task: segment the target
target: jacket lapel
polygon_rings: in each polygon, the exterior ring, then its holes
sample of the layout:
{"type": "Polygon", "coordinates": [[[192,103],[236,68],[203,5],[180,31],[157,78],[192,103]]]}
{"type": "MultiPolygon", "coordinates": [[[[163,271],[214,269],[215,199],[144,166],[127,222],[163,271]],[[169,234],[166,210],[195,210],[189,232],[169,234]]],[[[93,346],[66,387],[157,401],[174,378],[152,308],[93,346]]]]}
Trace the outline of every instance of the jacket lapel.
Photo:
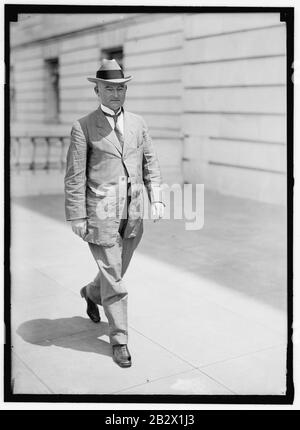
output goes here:
{"type": "Polygon", "coordinates": [[[135,121],[134,120],[132,116],[126,111],[124,111],[124,142],[123,153],[125,153],[126,152],[129,145],[135,134],[134,131],[136,127],[135,121]]]}
{"type": "Polygon", "coordinates": [[[117,137],[116,133],[114,131],[111,127],[109,122],[99,106],[99,107],[96,112],[96,119],[97,117],[96,125],[98,130],[102,137],[107,139],[109,141],[115,146],[121,156],[122,154],[122,148],[118,138],[117,137]]]}

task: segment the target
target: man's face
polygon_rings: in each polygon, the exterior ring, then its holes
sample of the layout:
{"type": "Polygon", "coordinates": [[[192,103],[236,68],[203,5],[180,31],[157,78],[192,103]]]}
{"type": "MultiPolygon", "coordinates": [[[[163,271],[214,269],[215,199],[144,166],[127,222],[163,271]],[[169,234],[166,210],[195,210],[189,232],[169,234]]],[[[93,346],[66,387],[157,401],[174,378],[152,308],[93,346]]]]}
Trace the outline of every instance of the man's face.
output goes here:
{"type": "Polygon", "coordinates": [[[107,107],[116,112],[124,103],[126,94],[127,86],[124,84],[120,84],[100,82],[98,85],[98,91],[102,104],[107,107]]]}

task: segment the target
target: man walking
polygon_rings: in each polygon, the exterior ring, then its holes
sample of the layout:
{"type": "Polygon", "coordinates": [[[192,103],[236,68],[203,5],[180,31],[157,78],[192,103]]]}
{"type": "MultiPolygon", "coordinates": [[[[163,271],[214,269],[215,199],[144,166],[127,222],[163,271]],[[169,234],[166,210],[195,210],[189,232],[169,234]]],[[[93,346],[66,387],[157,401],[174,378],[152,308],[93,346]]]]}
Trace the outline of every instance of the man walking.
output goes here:
{"type": "Polygon", "coordinates": [[[71,222],[73,231],[88,243],[99,270],[96,278],[79,291],[87,304],[87,314],[94,323],[100,322],[100,313],[97,305],[102,305],[108,320],[110,341],[115,362],[122,367],[131,367],[131,358],[128,348],[127,293],[122,280],[135,250],[142,236],[143,230],[143,189],[145,185],[151,205],[151,210],[154,220],[162,218],[164,206],[162,202],[160,185],[162,181],[157,156],[143,118],[123,109],[127,88],[126,84],[132,77],[125,77],[119,64],[114,60],[103,60],[95,78],[87,79],[96,84],[95,91],[101,101],[98,109],[75,122],[71,132],[71,141],[67,156],[67,162],[65,180],[65,201],[66,219],[71,222]]]}

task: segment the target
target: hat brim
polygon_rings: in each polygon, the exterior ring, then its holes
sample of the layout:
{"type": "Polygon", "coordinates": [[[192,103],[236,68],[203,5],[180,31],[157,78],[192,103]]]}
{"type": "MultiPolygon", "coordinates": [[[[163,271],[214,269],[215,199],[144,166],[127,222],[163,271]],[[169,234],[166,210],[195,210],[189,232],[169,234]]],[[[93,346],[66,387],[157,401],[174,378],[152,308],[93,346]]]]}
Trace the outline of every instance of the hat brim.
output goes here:
{"type": "Polygon", "coordinates": [[[96,78],[88,77],[87,80],[94,83],[102,82],[113,83],[119,84],[120,83],[125,83],[131,80],[132,80],[132,76],[129,76],[124,78],[118,79],[106,79],[96,78]]]}

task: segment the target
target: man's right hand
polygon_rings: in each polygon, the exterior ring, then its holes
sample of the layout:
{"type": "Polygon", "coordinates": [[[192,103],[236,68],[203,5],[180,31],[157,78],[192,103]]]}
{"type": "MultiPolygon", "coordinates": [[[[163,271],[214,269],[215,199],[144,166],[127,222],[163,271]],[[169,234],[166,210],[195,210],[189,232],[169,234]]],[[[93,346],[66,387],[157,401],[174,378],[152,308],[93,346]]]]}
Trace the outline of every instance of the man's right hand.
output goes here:
{"type": "Polygon", "coordinates": [[[72,220],[71,223],[72,228],[73,232],[82,238],[84,238],[84,237],[87,232],[87,220],[84,218],[80,219],[72,220]]]}

